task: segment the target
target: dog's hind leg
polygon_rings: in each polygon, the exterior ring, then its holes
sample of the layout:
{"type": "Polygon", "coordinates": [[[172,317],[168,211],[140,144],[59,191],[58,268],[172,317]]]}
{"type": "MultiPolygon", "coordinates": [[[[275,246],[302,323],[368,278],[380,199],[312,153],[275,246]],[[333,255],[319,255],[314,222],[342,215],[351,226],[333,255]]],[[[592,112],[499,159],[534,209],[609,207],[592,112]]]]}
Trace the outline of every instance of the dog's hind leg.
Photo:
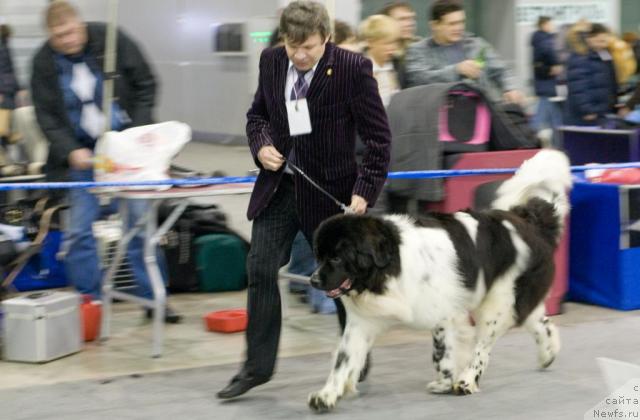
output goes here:
{"type": "Polygon", "coordinates": [[[543,369],[551,365],[560,349],[560,340],[558,331],[554,324],[545,315],[545,307],[543,302],[527,317],[524,323],[524,327],[533,335],[537,345],[539,366],[543,369]]]}
{"type": "Polygon", "coordinates": [[[509,282],[504,282],[504,286],[498,287],[488,296],[474,313],[476,322],[476,340],[471,361],[457,379],[454,385],[454,393],[464,395],[479,392],[479,382],[482,375],[488,366],[490,353],[496,341],[515,325],[515,316],[513,306],[513,293],[509,289],[509,282]]]}
{"type": "Polygon", "coordinates": [[[320,391],[309,394],[308,404],[311,409],[317,412],[324,412],[332,410],[335,406],[339,398],[346,394],[357,393],[356,387],[360,373],[365,364],[366,358],[378,332],[373,326],[368,326],[352,321],[354,317],[348,316],[348,323],[338,348],[333,357],[332,369],[324,387],[320,391]]]}
{"type": "Polygon", "coordinates": [[[428,392],[439,394],[450,393],[453,389],[454,380],[459,372],[461,351],[464,351],[464,341],[461,336],[468,332],[465,328],[465,324],[470,327],[467,313],[455,318],[448,319],[439,324],[432,330],[433,348],[432,358],[437,375],[437,380],[430,382],[427,386],[428,392]]]}

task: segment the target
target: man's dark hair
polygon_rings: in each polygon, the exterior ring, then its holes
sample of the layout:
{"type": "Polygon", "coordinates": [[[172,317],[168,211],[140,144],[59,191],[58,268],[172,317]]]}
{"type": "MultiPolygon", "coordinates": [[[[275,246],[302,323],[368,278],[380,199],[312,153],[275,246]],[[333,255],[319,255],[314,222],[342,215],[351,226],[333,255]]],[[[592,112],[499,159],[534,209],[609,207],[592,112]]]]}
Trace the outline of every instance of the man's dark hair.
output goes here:
{"type": "Polygon", "coordinates": [[[346,41],[355,36],[353,29],[345,22],[339,20],[335,20],[334,25],[334,38],[333,42],[337,45],[341,44],[346,41]]]}
{"type": "Polygon", "coordinates": [[[391,13],[396,9],[400,8],[408,10],[412,12],[415,12],[415,10],[411,4],[407,2],[403,1],[393,1],[388,3],[380,10],[378,14],[382,14],[384,15],[391,16],[391,13]]]}
{"type": "Polygon", "coordinates": [[[588,38],[597,36],[601,34],[609,34],[610,32],[608,28],[604,25],[599,23],[594,23],[591,25],[591,29],[585,34],[588,38]]]}
{"type": "Polygon", "coordinates": [[[282,37],[293,44],[300,44],[304,42],[311,36],[317,33],[325,40],[331,33],[331,25],[327,10],[324,6],[319,3],[312,1],[300,0],[290,3],[284,10],[281,15],[279,31],[282,37]]]}
{"type": "Polygon", "coordinates": [[[539,16],[537,23],[537,27],[540,29],[546,24],[552,20],[551,17],[547,16],[539,16]]]}
{"type": "Polygon", "coordinates": [[[435,21],[439,21],[446,15],[456,12],[460,11],[464,11],[463,4],[458,0],[436,0],[432,5],[430,11],[430,20],[435,21]]]}

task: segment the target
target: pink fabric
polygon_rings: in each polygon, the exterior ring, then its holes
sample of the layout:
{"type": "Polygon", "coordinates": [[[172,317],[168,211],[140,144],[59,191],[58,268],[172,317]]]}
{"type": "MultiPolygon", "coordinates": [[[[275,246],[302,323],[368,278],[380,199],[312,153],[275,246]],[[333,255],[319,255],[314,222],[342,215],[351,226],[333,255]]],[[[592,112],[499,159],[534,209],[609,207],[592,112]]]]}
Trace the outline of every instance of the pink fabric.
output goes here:
{"type": "MultiPolygon", "coordinates": [[[[490,137],[490,125],[491,117],[488,107],[484,102],[480,102],[476,110],[474,137],[465,143],[466,144],[477,145],[487,143],[490,137]]],[[[448,107],[446,104],[441,106],[439,112],[439,141],[450,142],[456,141],[450,133],[448,123],[448,107]]],[[[472,92],[456,91],[452,91],[449,93],[456,95],[460,95],[478,98],[478,95],[472,92]]]]}

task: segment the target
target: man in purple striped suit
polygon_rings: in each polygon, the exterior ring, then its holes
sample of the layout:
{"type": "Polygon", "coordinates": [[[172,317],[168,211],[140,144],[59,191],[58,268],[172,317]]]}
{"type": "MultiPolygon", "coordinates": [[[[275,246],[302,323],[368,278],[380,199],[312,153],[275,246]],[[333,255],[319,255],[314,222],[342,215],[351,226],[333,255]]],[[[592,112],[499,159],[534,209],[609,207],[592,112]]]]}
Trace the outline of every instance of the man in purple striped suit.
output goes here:
{"type": "MultiPolygon", "coordinates": [[[[351,211],[360,214],[375,203],[386,178],[389,160],[391,136],[385,111],[373,76],[371,62],[360,55],[338,48],[330,41],[330,20],[325,7],[313,1],[294,1],[287,6],[282,14],[279,28],[286,46],[265,50],[261,56],[259,85],[247,117],[247,134],[252,155],[260,170],[248,209],[248,218],[253,220],[252,243],[247,262],[249,279],[248,302],[247,355],[242,368],[226,388],[217,394],[218,398],[232,398],[270,380],[274,371],[281,328],[281,298],[277,285],[277,271],[288,259],[292,243],[299,229],[311,241],[314,230],[325,219],[342,211],[338,205],[292,169],[294,164],[339,201],[348,205],[351,211]],[[362,163],[358,166],[355,159],[356,133],[366,146],[362,163]]],[[[341,328],[346,324],[344,308],[338,298],[336,302],[341,328]]]]}

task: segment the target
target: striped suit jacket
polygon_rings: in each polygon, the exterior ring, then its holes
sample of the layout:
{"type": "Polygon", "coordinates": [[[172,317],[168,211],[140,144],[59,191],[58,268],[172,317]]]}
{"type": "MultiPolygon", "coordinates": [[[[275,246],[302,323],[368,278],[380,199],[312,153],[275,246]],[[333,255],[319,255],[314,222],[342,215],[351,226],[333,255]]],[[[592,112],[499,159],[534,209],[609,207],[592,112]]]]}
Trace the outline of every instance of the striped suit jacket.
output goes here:
{"type": "MultiPolygon", "coordinates": [[[[338,48],[333,43],[327,43],[325,52],[316,69],[306,97],[308,103],[312,128],[312,133],[294,138],[290,137],[284,93],[289,62],[284,46],[263,51],[260,62],[259,85],[247,117],[247,134],[251,153],[260,170],[251,198],[247,214],[250,221],[258,216],[273,196],[283,175],[284,166],[277,172],[265,170],[257,158],[258,152],[264,145],[273,145],[283,156],[289,156],[290,150],[294,148],[296,164],[316,182],[348,206],[353,194],[361,196],[372,206],[375,202],[385,181],[389,164],[391,136],[386,113],[379,95],[377,84],[372,74],[372,63],[361,55],[338,48]],[[355,158],[356,133],[366,146],[362,162],[359,166],[355,158]]],[[[311,234],[322,220],[341,211],[335,203],[326,197],[296,173],[294,177],[297,209],[302,229],[311,234]]]]}

